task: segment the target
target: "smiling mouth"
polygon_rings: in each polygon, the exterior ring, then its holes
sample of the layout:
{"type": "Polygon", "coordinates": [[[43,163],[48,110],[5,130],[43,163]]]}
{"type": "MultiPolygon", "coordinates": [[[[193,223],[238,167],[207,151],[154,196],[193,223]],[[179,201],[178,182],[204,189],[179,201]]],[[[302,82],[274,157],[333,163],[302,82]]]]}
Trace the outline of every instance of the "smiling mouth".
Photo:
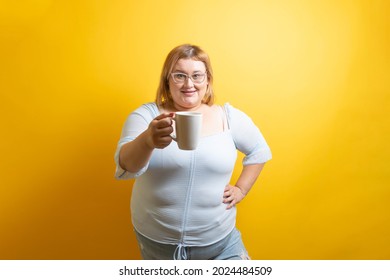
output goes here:
{"type": "Polygon", "coordinates": [[[195,93],[197,92],[195,91],[182,91],[183,94],[189,96],[191,96],[195,93]]]}

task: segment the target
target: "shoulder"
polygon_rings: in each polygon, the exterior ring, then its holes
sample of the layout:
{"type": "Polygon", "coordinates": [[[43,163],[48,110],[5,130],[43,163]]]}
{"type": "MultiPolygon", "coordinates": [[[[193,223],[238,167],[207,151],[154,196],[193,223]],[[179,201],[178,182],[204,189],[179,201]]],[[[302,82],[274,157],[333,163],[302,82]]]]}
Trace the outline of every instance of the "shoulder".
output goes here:
{"type": "Polygon", "coordinates": [[[141,116],[146,119],[153,119],[159,115],[159,110],[156,104],[157,103],[151,102],[149,103],[145,103],[140,106],[131,113],[131,115],[136,115],[141,116]]]}
{"type": "Polygon", "coordinates": [[[145,103],[138,107],[134,112],[143,113],[154,114],[158,114],[159,110],[156,104],[157,103],[151,102],[149,103],[145,103]]]}
{"type": "Polygon", "coordinates": [[[257,126],[251,117],[242,110],[234,106],[229,103],[225,103],[223,106],[226,115],[229,128],[234,132],[240,133],[244,133],[249,130],[256,129],[258,129],[257,126]]]}
{"type": "Polygon", "coordinates": [[[156,104],[151,102],[152,103],[147,103],[143,104],[128,114],[126,121],[126,125],[130,125],[133,126],[136,124],[149,124],[153,119],[159,115],[158,112],[159,112],[158,108],[156,104]]]}
{"type": "Polygon", "coordinates": [[[241,110],[236,107],[235,107],[229,103],[226,103],[222,106],[226,113],[227,117],[230,121],[235,121],[249,118],[248,115],[241,110]]]}

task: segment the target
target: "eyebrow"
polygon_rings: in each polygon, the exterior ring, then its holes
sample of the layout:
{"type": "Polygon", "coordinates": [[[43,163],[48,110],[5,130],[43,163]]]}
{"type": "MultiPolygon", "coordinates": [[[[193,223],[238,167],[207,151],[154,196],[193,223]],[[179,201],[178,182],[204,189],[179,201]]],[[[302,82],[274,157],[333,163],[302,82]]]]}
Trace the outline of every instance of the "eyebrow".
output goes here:
{"type": "MultiPolygon", "coordinates": [[[[181,72],[179,73],[189,74],[184,71],[179,69],[175,69],[177,70],[173,70],[172,73],[181,72]]],[[[197,70],[193,72],[193,74],[198,72],[203,73],[201,70],[197,70]]]]}

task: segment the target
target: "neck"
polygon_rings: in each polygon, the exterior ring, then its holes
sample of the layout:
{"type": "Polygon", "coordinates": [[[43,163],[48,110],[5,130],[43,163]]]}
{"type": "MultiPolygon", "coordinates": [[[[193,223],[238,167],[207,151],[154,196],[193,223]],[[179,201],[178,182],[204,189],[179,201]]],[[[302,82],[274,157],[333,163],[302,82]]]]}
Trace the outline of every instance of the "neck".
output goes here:
{"type": "Polygon", "coordinates": [[[163,106],[163,108],[164,110],[169,112],[184,111],[198,111],[202,109],[202,108],[206,105],[202,103],[198,105],[193,107],[184,107],[180,106],[177,104],[167,104],[163,106]]]}

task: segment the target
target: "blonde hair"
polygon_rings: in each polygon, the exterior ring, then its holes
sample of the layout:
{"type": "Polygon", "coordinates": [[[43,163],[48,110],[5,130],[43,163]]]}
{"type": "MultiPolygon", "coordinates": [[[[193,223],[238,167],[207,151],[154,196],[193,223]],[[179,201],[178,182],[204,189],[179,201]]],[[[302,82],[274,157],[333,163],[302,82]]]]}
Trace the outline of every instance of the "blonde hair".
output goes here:
{"type": "Polygon", "coordinates": [[[205,96],[201,102],[210,106],[214,104],[213,79],[213,73],[209,57],[200,47],[193,45],[187,44],[183,44],[172,49],[168,55],[164,63],[160,79],[159,87],[158,88],[155,103],[160,107],[161,106],[173,107],[173,100],[169,88],[169,79],[174,67],[178,60],[183,59],[191,59],[203,62],[205,64],[208,82],[208,84],[205,96]]]}

